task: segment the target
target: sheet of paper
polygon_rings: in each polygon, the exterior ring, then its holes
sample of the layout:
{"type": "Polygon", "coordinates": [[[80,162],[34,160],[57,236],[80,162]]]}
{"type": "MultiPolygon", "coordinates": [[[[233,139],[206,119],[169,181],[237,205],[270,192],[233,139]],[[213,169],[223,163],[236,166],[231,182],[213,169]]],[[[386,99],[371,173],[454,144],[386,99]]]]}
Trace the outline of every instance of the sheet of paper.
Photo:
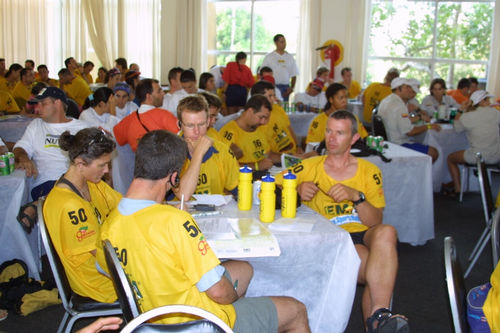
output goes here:
{"type": "Polygon", "coordinates": [[[268,228],[273,231],[298,232],[311,232],[315,224],[315,220],[300,219],[300,221],[296,219],[280,218],[269,224],[268,228]]]}
{"type": "Polygon", "coordinates": [[[195,204],[211,204],[217,206],[217,207],[222,206],[227,204],[232,200],[232,196],[230,195],[220,195],[198,194],[192,194],[196,201],[190,201],[189,203],[194,205],[195,204]]]}

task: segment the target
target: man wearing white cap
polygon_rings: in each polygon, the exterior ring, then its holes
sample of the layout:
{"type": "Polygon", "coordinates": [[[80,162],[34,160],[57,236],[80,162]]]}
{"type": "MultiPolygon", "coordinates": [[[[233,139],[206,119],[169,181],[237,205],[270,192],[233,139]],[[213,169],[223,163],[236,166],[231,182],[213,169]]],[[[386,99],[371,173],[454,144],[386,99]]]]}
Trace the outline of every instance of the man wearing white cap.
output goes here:
{"type": "Polygon", "coordinates": [[[437,124],[419,125],[415,127],[412,123],[413,119],[409,115],[407,104],[410,99],[413,98],[418,90],[413,89],[408,79],[400,77],[394,79],[391,83],[392,94],[383,99],[378,108],[378,114],[382,117],[388,137],[388,141],[398,144],[431,156],[433,161],[437,160],[439,153],[434,147],[423,145],[418,143],[414,143],[411,137],[432,129],[439,131],[441,126],[437,124]]]}
{"type": "Polygon", "coordinates": [[[454,152],[449,155],[447,159],[448,166],[453,182],[454,188],[454,192],[448,193],[453,197],[457,195],[460,191],[460,178],[458,164],[469,163],[475,163],[476,159],[476,153],[480,151],[484,160],[487,164],[494,164],[500,162],[500,137],[499,133],[500,117],[500,112],[494,108],[490,106],[490,98],[494,97],[483,90],[476,90],[470,97],[468,112],[463,114],[459,113],[455,116],[454,127],[455,131],[460,132],[465,131],[469,144],[470,148],[454,152]]]}

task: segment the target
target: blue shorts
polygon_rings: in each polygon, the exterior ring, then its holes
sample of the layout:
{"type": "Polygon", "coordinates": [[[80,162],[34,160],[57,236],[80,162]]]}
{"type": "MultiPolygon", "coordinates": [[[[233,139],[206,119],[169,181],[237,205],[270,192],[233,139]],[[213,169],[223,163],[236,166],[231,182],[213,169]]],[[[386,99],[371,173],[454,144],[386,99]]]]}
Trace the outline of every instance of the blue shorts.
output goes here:
{"type": "Polygon", "coordinates": [[[246,104],[247,98],[247,90],[245,87],[238,85],[229,85],[226,91],[226,105],[229,106],[238,106],[242,107],[246,104]]]}
{"type": "Polygon", "coordinates": [[[406,144],[402,144],[402,146],[420,152],[424,154],[427,154],[429,149],[429,146],[418,143],[414,143],[408,144],[410,143],[404,143],[406,144]]]}
{"type": "Polygon", "coordinates": [[[490,331],[489,325],[485,316],[482,308],[487,297],[488,293],[491,288],[491,283],[486,283],[486,284],[475,287],[470,290],[467,295],[467,320],[471,329],[471,333],[489,333],[490,331]]]}

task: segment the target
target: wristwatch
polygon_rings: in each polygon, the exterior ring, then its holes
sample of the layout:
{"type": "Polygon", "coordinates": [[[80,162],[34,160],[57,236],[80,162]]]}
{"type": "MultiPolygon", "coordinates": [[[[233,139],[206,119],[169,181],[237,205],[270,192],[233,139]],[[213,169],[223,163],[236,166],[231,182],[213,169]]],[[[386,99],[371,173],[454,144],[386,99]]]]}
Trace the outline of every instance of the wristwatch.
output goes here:
{"type": "Polygon", "coordinates": [[[363,192],[359,192],[359,199],[357,201],[353,201],[353,205],[356,206],[362,203],[366,200],[366,198],[363,192]]]}

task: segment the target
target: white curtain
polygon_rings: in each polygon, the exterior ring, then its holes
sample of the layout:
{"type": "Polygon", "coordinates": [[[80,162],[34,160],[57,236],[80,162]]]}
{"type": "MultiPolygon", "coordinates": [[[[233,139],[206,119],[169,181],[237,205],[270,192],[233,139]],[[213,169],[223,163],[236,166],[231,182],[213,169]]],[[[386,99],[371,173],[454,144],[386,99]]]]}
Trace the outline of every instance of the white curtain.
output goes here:
{"type": "Polygon", "coordinates": [[[60,39],[60,25],[59,20],[49,21],[54,19],[54,6],[53,2],[45,0],[1,0],[0,5],[0,55],[6,58],[7,67],[13,63],[20,63],[23,67],[25,59],[31,59],[35,60],[36,65],[44,63],[55,73],[60,65],[59,59],[61,46],[60,39]]]}
{"type": "MultiPolygon", "coordinates": [[[[119,20],[119,29],[118,34],[122,37],[119,44],[121,47],[119,56],[127,57],[128,64],[132,63],[136,63],[140,66],[141,76],[160,79],[161,61],[161,55],[162,53],[160,40],[162,27],[160,21],[162,6],[161,1],[157,0],[125,0],[122,5],[124,14],[119,17],[127,20],[119,20]]],[[[174,28],[174,24],[170,23],[167,28],[171,29],[174,28]]]]}
{"type": "Polygon", "coordinates": [[[488,76],[487,89],[491,94],[497,97],[500,96],[500,79],[499,81],[500,73],[500,0],[496,0],[495,3],[494,24],[493,29],[492,43],[490,59],[490,64],[489,69],[487,75],[488,76]]]}
{"type": "MultiPolygon", "coordinates": [[[[72,56],[77,62],[81,62],[87,60],[87,40],[85,16],[82,6],[82,0],[63,0],[62,22],[62,60],[72,56]]],[[[61,64],[64,68],[64,63],[61,64]]]]}
{"type": "Polygon", "coordinates": [[[82,2],[83,11],[85,16],[88,35],[94,50],[99,60],[104,67],[109,68],[114,67],[114,59],[116,59],[118,52],[119,39],[121,35],[118,29],[118,24],[117,20],[120,15],[118,11],[118,4],[116,0],[87,0],[82,2]]]}
{"type": "Polygon", "coordinates": [[[206,68],[206,57],[205,53],[206,47],[206,37],[202,38],[206,29],[206,9],[207,5],[206,0],[186,0],[177,2],[176,21],[172,26],[177,31],[175,43],[173,43],[176,50],[175,59],[178,66],[185,68],[193,67],[196,71],[197,77],[206,68]]]}
{"type": "Polygon", "coordinates": [[[299,24],[301,28],[299,31],[297,47],[297,60],[300,74],[297,79],[295,92],[304,91],[308,83],[313,79],[313,75],[319,65],[320,61],[318,54],[314,49],[320,45],[319,37],[320,25],[321,1],[315,0],[301,0],[300,5],[300,13],[299,24]]]}

